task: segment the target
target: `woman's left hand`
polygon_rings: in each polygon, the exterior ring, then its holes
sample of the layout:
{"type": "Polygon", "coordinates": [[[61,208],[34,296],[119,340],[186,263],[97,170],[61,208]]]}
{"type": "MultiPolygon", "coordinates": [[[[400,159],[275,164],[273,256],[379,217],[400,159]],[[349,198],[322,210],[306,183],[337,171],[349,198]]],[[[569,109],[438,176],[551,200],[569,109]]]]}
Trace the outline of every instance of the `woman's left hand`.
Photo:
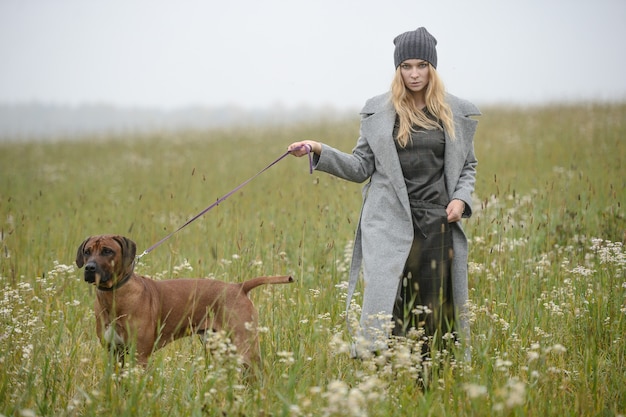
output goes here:
{"type": "Polygon", "coordinates": [[[450,202],[446,208],[448,223],[457,222],[462,218],[463,213],[465,209],[465,203],[461,200],[455,199],[450,202]]]}
{"type": "Polygon", "coordinates": [[[312,152],[318,155],[322,154],[321,153],[321,144],[318,142],[310,140],[304,140],[306,141],[295,142],[289,145],[288,148],[289,153],[297,157],[300,157],[312,152]]]}

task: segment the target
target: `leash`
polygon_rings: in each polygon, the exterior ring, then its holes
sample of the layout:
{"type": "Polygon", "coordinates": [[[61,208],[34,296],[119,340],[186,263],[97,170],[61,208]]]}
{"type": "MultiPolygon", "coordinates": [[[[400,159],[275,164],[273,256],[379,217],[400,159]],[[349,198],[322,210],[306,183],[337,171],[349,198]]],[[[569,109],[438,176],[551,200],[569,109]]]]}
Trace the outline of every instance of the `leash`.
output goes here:
{"type": "MultiPolygon", "coordinates": [[[[286,152],[257,173],[245,181],[223,196],[219,198],[212,204],[193,217],[184,224],[151,246],[142,253],[136,257],[137,261],[155,249],[178,232],[193,222],[213,208],[218,205],[250,182],[258,176],[276,164],[290,154],[291,150],[286,152]]],[[[309,171],[311,175],[313,172],[312,149],[310,144],[300,145],[299,149],[305,146],[309,161],[309,171]]]]}

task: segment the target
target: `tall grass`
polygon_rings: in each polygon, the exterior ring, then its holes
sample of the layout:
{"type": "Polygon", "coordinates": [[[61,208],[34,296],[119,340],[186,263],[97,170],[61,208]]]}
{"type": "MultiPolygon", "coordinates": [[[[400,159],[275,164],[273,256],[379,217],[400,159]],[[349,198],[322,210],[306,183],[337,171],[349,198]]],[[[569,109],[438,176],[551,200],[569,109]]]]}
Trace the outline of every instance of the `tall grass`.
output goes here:
{"type": "Polygon", "coordinates": [[[626,105],[485,109],[475,141],[479,163],[474,216],[464,224],[470,240],[470,286],[472,321],[472,363],[459,363],[445,350],[432,362],[434,380],[425,392],[415,381],[420,363],[406,346],[398,345],[386,356],[357,361],[347,355],[344,307],[351,243],[361,204],[360,187],[321,173],[308,174],[305,159],[286,158],[138,262],[137,271],[161,280],[179,277],[211,277],[233,282],[264,274],[294,274],[296,284],[257,289],[251,294],[260,314],[263,377],[251,384],[241,379],[236,355],[223,339],[211,340],[213,356],[194,338],[182,339],[155,353],[147,370],[132,365],[120,370],[96,338],[92,309],[94,294],[73,264],[77,247],[88,234],[117,233],[132,238],[141,252],[282,154],[291,140],[317,138],[349,151],[357,138],[358,121],[285,128],[155,134],[141,137],[93,138],[73,142],[0,144],[0,415],[103,415],[200,416],[204,415],[355,416],[626,415],[626,217],[626,105]]]}

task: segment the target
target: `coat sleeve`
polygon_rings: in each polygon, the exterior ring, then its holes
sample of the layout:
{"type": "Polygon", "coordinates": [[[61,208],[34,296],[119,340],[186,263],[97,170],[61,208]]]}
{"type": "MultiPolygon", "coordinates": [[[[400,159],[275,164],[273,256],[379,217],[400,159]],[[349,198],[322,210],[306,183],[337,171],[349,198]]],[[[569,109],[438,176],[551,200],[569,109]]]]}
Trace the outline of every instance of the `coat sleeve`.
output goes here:
{"type": "Polygon", "coordinates": [[[458,180],[450,198],[465,201],[465,210],[462,217],[471,217],[472,213],[472,197],[475,187],[476,168],[478,163],[474,150],[474,135],[476,128],[477,121],[470,118],[481,114],[478,108],[473,104],[467,101],[448,94],[449,103],[453,106],[453,113],[456,113],[461,119],[461,123],[457,126],[461,129],[458,133],[458,139],[465,142],[464,150],[465,148],[463,164],[458,177],[458,180]]]}
{"type": "Polygon", "coordinates": [[[472,196],[475,186],[475,181],[477,162],[474,152],[473,140],[469,148],[456,188],[451,197],[451,199],[458,199],[465,202],[465,209],[463,215],[466,218],[471,217],[472,213],[472,196]]]}
{"type": "Polygon", "coordinates": [[[346,180],[354,182],[361,183],[367,180],[371,176],[375,169],[375,161],[374,154],[366,138],[361,133],[361,135],[351,153],[342,152],[326,144],[322,143],[322,150],[319,156],[314,156],[314,169],[325,172],[346,180]]]}

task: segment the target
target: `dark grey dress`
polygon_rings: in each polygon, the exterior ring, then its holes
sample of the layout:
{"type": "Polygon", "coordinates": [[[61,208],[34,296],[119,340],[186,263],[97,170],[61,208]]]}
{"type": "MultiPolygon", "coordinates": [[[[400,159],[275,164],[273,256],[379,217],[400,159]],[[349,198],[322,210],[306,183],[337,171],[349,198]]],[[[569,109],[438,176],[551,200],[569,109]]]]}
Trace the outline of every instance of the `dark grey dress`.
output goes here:
{"type": "MultiPolygon", "coordinates": [[[[419,129],[414,132],[408,144],[403,148],[396,142],[396,147],[406,184],[413,218],[414,240],[404,271],[394,308],[393,317],[395,324],[393,335],[404,336],[410,328],[424,328],[426,336],[440,336],[452,330],[454,315],[451,287],[451,274],[452,248],[451,233],[447,219],[446,207],[449,201],[445,183],[444,168],[445,137],[443,131],[419,129]]],[[[398,137],[395,127],[394,138],[398,137]]]]}

